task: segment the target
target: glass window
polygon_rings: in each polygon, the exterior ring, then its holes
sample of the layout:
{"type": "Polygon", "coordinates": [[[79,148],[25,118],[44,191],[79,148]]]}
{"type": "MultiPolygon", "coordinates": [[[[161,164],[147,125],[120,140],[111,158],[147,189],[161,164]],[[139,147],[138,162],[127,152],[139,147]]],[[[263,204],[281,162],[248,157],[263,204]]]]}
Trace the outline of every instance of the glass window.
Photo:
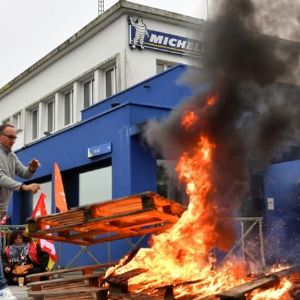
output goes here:
{"type": "Polygon", "coordinates": [[[158,194],[159,194],[169,199],[170,199],[183,203],[185,202],[185,195],[184,190],[180,185],[178,182],[177,175],[175,169],[176,166],[175,161],[168,160],[164,160],[160,159],[162,160],[157,160],[157,190],[158,194]]]}
{"type": "Polygon", "coordinates": [[[93,93],[94,79],[93,79],[84,83],[84,108],[87,108],[93,104],[93,93]]]}
{"type": "MultiPolygon", "coordinates": [[[[45,196],[47,196],[45,201],[47,213],[50,214],[51,214],[52,205],[51,201],[52,197],[52,181],[48,181],[50,182],[40,183],[41,191],[47,195],[45,196]]],[[[38,193],[32,196],[32,211],[33,211],[35,207],[40,196],[40,193],[38,193]]]]}
{"type": "Polygon", "coordinates": [[[64,124],[65,126],[71,124],[73,121],[73,116],[72,112],[73,106],[73,93],[74,92],[70,91],[66,93],[65,92],[64,99],[64,124]]]}
{"type": "Polygon", "coordinates": [[[164,70],[164,65],[161,63],[157,63],[156,68],[157,66],[157,72],[155,73],[159,74],[163,72],[164,70]]]}
{"type": "Polygon", "coordinates": [[[105,81],[106,89],[106,97],[109,97],[113,95],[116,91],[115,83],[116,85],[115,78],[115,67],[113,67],[105,71],[105,77],[106,83],[105,81]]]}
{"type": "Polygon", "coordinates": [[[79,174],[79,206],[83,205],[100,202],[112,199],[112,166],[107,167],[90,171],[79,174]]]}
{"type": "Polygon", "coordinates": [[[36,108],[31,111],[32,129],[32,138],[33,140],[38,138],[38,108],[36,108]]]}
{"type": "Polygon", "coordinates": [[[22,129],[22,125],[21,112],[16,113],[18,114],[13,115],[12,120],[12,125],[18,130],[16,131],[21,131],[22,129]]]}
{"type": "Polygon", "coordinates": [[[51,101],[47,103],[47,131],[51,132],[54,131],[54,101],[51,101]]]}
{"type": "Polygon", "coordinates": [[[167,70],[168,70],[176,65],[178,63],[166,62],[157,62],[156,66],[157,72],[157,74],[159,74],[167,70]]]}

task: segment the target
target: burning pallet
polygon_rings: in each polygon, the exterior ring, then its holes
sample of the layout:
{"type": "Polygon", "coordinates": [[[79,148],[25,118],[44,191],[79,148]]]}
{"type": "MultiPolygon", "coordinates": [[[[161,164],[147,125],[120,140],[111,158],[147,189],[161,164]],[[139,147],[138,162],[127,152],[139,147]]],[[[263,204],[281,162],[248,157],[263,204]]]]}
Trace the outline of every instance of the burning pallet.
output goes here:
{"type": "Polygon", "coordinates": [[[153,192],[148,192],[106,202],[78,207],[65,212],[42,217],[28,218],[29,235],[32,237],[43,238],[83,245],[88,245],[105,242],[152,233],[162,232],[171,227],[179,218],[186,208],[176,202],[165,198],[153,192]]]}
{"type": "Polygon", "coordinates": [[[289,277],[300,272],[300,265],[296,265],[289,268],[276,272],[270,274],[236,287],[221,293],[216,296],[222,300],[247,300],[245,295],[251,292],[256,289],[267,289],[272,287],[279,282],[281,278],[285,277],[289,277]]]}
{"type": "MultiPolygon", "coordinates": [[[[294,284],[300,283],[300,265],[296,265],[282,270],[265,275],[261,275],[246,283],[235,287],[215,295],[209,295],[203,296],[195,294],[178,294],[178,287],[180,289],[194,285],[201,284],[201,280],[190,281],[182,282],[178,281],[172,285],[151,287],[141,292],[135,292],[129,285],[129,280],[134,277],[139,275],[145,271],[144,269],[134,269],[121,274],[116,274],[116,270],[128,264],[137,254],[139,250],[135,250],[126,257],[114,269],[102,282],[108,289],[108,293],[102,296],[101,300],[181,300],[233,300],[241,300],[252,299],[247,297],[253,290],[267,290],[277,286],[282,278],[287,278],[294,284]]],[[[300,299],[298,297],[289,299],[300,299]]],[[[292,290],[290,294],[294,294],[292,290]]]]}

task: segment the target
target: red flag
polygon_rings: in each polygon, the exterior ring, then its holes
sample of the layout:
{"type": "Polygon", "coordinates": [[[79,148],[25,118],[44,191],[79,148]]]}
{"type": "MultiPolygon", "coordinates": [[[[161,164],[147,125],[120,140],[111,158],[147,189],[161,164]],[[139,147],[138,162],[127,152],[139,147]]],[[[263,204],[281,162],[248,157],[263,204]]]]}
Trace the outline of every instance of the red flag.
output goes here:
{"type": "MultiPolygon", "coordinates": [[[[49,256],[48,269],[52,269],[57,259],[56,251],[54,246],[54,242],[49,240],[43,239],[39,239],[38,242],[40,245],[41,249],[49,254],[49,256]]],[[[41,193],[41,194],[35,207],[32,213],[32,217],[36,217],[45,216],[47,215],[47,211],[45,203],[46,195],[45,193],[41,193]]],[[[44,229],[46,228],[41,228],[44,229]]]]}
{"type": "Polygon", "coordinates": [[[57,209],[59,209],[60,212],[64,212],[68,211],[65,194],[62,179],[61,174],[58,166],[56,162],[54,164],[54,193],[55,205],[57,209]]]}
{"type": "Polygon", "coordinates": [[[33,211],[32,212],[32,217],[36,217],[43,216],[47,215],[47,212],[45,204],[46,194],[42,192],[39,198],[33,211]]]}

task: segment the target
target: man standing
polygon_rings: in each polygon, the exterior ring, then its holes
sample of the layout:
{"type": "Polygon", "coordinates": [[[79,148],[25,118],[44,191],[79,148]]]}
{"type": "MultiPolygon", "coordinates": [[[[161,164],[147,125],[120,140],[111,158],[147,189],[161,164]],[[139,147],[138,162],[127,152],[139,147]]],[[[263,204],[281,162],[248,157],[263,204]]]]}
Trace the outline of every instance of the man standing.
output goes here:
{"type": "MultiPolygon", "coordinates": [[[[35,183],[26,185],[16,181],[14,179],[16,175],[23,178],[28,179],[31,177],[40,165],[39,161],[33,158],[26,167],[21,163],[14,152],[11,151],[17,137],[15,127],[9,124],[4,124],[0,126],[0,213],[2,218],[6,214],[8,201],[11,195],[12,191],[26,191],[36,194],[40,188],[39,184],[35,183]]],[[[0,300],[4,299],[9,300],[15,300],[17,299],[8,288],[3,272],[2,261],[0,257],[0,300]]],[[[2,250],[1,240],[0,242],[0,249],[2,250]]]]}

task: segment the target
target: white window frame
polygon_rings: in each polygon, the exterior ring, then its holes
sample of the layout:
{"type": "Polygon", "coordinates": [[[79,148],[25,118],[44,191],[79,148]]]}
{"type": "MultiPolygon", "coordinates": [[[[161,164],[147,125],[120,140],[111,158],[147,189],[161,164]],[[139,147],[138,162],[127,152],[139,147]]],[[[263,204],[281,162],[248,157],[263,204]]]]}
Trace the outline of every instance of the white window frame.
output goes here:
{"type": "Polygon", "coordinates": [[[46,131],[50,133],[55,131],[55,98],[51,98],[51,99],[45,102],[46,109],[45,110],[45,121],[46,119],[45,127],[46,131]],[[52,128],[53,129],[49,128],[49,105],[51,104],[53,105],[52,110],[52,128]]]}
{"type": "Polygon", "coordinates": [[[104,83],[105,89],[105,96],[106,98],[110,97],[115,94],[117,89],[116,84],[116,76],[117,70],[116,65],[112,65],[104,70],[104,79],[105,85],[104,83]],[[109,71],[113,71],[111,73],[111,94],[108,93],[107,80],[107,75],[109,71]]]}
{"type": "Polygon", "coordinates": [[[73,89],[71,89],[64,92],[63,103],[63,123],[64,127],[66,127],[72,124],[73,124],[74,120],[73,105],[74,107],[73,98],[74,100],[73,93],[73,89]],[[69,93],[70,97],[70,105],[69,109],[70,119],[68,123],[66,123],[66,97],[69,93]]]}
{"type": "Polygon", "coordinates": [[[94,81],[94,77],[87,80],[83,81],[83,108],[85,109],[93,105],[94,101],[94,86],[95,82],[94,81]],[[88,101],[88,105],[86,106],[85,107],[86,102],[85,93],[85,89],[86,85],[88,85],[89,97],[88,101]]]}
{"type": "Polygon", "coordinates": [[[23,130],[22,115],[22,111],[18,111],[20,112],[15,113],[12,117],[11,121],[13,126],[16,128],[17,132],[18,133],[22,131],[23,130]]]}
{"type": "Polygon", "coordinates": [[[156,63],[156,74],[159,74],[179,64],[180,63],[174,62],[163,61],[157,60],[156,63]],[[158,66],[162,66],[162,70],[160,73],[158,70],[158,66]]]}
{"type": "Polygon", "coordinates": [[[37,105],[29,110],[30,116],[30,130],[31,140],[35,140],[39,138],[39,108],[37,105]],[[36,120],[36,137],[34,137],[34,122],[33,115],[35,111],[37,113],[36,120]]]}

